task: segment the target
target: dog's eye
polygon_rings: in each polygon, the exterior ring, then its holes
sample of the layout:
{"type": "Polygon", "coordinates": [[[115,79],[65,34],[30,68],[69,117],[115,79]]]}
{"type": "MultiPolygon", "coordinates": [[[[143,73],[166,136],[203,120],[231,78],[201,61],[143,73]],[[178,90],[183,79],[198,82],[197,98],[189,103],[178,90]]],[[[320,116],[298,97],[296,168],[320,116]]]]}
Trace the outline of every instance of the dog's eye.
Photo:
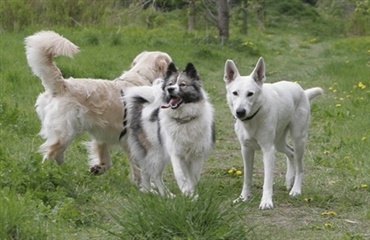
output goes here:
{"type": "Polygon", "coordinates": [[[253,96],[254,93],[252,92],[248,92],[247,95],[247,97],[249,97],[253,96]]]}
{"type": "Polygon", "coordinates": [[[178,86],[182,87],[186,87],[186,84],[184,83],[180,83],[180,85],[178,86]]]}
{"type": "Polygon", "coordinates": [[[235,91],[231,93],[235,96],[238,96],[238,92],[235,91]]]}

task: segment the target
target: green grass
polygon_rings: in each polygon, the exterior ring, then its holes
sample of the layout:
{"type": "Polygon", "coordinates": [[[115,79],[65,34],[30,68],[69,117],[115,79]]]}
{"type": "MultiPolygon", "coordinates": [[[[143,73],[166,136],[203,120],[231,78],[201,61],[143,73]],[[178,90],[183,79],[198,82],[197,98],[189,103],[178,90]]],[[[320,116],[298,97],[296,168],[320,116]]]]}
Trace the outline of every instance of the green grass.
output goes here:
{"type": "MultiPolygon", "coordinates": [[[[54,29],[78,45],[82,51],[73,59],[57,58],[57,63],[65,76],[102,78],[113,79],[127,69],[135,55],[144,50],[161,50],[169,53],[181,69],[190,61],[195,64],[216,109],[216,148],[205,165],[198,191],[200,196],[196,202],[181,196],[171,199],[140,193],[128,179],[129,169],[124,152],[112,150],[114,167],[100,177],[90,176],[87,166],[87,154],[83,144],[88,136],[84,135],[76,139],[66,153],[66,163],[60,167],[51,161],[41,164],[42,156],[36,151],[43,140],[37,135],[40,125],[34,107],[35,99],[43,90],[40,80],[32,75],[25,58],[23,39],[38,30],[29,28],[17,33],[1,33],[0,81],[1,85],[0,106],[0,239],[248,239],[368,239],[370,235],[370,164],[369,160],[370,122],[369,117],[370,101],[370,37],[329,39],[291,30],[267,29],[265,33],[251,29],[248,37],[233,34],[229,42],[222,46],[212,37],[217,32],[196,32],[191,34],[178,30],[167,31],[163,29],[150,30],[134,27],[119,29],[71,29],[58,27],[54,29]],[[305,157],[306,170],[302,196],[290,198],[284,186],[285,160],[284,155],[278,154],[275,171],[274,198],[274,210],[258,211],[258,206],[262,192],[263,176],[261,154],[257,154],[254,174],[253,195],[251,201],[238,205],[231,205],[232,200],[240,194],[243,178],[235,173],[227,173],[233,167],[241,171],[242,165],[239,147],[233,128],[233,120],[226,104],[223,71],[226,59],[234,59],[242,75],[250,73],[259,56],[264,56],[267,67],[267,83],[285,79],[298,82],[304,87],[321,86],[325,92],[324,96],[315,100],[312,106],[310,134],[305,157]]],[[[179,195],[170,167],[165,174],[166,184],[179,195]]]]}

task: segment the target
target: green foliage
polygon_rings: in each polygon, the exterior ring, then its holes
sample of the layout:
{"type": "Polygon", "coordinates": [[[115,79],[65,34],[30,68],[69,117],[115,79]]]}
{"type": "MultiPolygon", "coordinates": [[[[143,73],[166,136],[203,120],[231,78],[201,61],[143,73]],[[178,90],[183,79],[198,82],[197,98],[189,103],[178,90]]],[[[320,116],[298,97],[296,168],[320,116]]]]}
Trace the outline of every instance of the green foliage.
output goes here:
{"type": "Polygon", "coordinates": [[[29,211],[30,208],[35,207],[36,204],[31,199],[29,194],[22,195],[15,193],[8,188],[0,190],[0,239],[47,239],[47,235],[42,229],[44,223],[46,223],[41,219],[37,219],[40,221],[37,223],[32,223],[38,217],[32,214],[34,213],[29,211]]]}
{"type": "Polygon", "coordinates": [[[199,186],[199,198],[195,199],[179,195],[174,198],[166,198],[151,194],[142,195],[144,194],[130,196],[121,204],[120,209],[111,214],[121,229],[111,233],[122,239],[250,239],[254,238],[253,233],[247,231],[248,227],[241,219],[237,212],[241,210],[241,206],[233,206],[229,204],[224,204],[224,196],[220,195],[216,190],[218,184],[207,181],[199,186]]]}

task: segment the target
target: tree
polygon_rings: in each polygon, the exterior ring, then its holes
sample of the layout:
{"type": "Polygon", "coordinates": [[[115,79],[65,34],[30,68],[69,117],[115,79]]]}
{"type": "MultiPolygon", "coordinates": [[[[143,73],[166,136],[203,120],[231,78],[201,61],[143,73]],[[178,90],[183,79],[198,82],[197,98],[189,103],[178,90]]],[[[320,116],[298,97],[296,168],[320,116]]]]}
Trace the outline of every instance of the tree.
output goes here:
{"type": "Polygon", "coordinates": [[[229,27],[230,11],[229,4],[228,0],[219,0],[218,3],[218,24],[217,24],[219,32],[219,37],[222,43],[229,38],[229,27]]]}
{"type": "Polygon", "coordinates": [[[189,0],[189,8],[188,25],[188,31],[190,32],[194,30],[195,29],[195,25],[196,9],[196,5],[195,0],[189,0]]]}

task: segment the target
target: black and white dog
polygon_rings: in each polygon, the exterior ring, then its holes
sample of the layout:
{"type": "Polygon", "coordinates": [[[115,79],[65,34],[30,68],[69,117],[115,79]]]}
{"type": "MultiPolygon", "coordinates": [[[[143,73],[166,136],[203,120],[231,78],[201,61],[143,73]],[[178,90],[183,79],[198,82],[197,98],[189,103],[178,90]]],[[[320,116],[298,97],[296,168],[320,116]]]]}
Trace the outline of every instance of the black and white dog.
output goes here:
{"type": "Polygon", "coordinates": [[[178,71],[172,62],[168,68],[164,79],[157,79],[152,86],[133,87],[124,92],[123,102],[128,107],[128,122],[130,129],[128,142],[132,156],[140,167],[142,178],[141,191],[151,191],[154,184],[160,195],[172,195],[163,183],[162,175],[166,162],[171,161],[177,183],[181,191],[186,195],[192,196],[199,180],[204,161],[213,149],[214,141],[214,110],[202,85],[196,69],[192,63],[188,63],[184,71],[178,71]]]}

